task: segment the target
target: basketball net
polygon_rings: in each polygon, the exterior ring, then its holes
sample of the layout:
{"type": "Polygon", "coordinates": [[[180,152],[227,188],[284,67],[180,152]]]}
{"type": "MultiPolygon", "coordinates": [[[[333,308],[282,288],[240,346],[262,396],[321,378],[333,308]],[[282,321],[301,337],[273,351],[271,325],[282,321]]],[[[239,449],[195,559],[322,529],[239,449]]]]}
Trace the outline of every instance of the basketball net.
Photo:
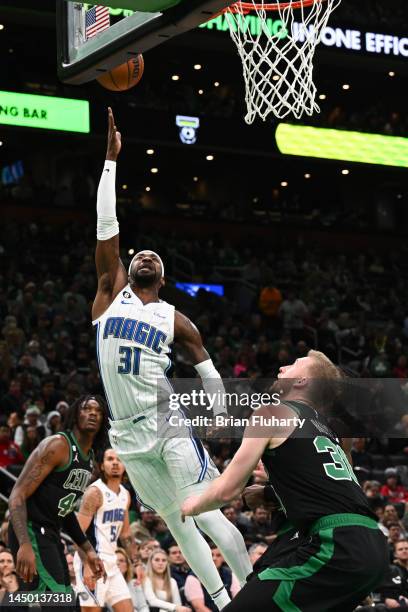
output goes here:
{"type": "Polygon", "coordinates": [[[299,119],[304,114],[311,115],[315,112],[321,112],[316,100],[316,89],[313,79],[313,61],[315,49],[320,40],[322,31],[326,26],[330,15],[342,0],[277,0],[273,3],[249,1],[251,2],[237,2],[226,9],[225,14],[230,30],[230,34],[236,45],[243,64],[243,73],[245,84],[245,98],[247,109],[245,120],[248,124],[252,124],[257,115],[264,121],[271,112],[280,120],[290,114],[299,119]]]}

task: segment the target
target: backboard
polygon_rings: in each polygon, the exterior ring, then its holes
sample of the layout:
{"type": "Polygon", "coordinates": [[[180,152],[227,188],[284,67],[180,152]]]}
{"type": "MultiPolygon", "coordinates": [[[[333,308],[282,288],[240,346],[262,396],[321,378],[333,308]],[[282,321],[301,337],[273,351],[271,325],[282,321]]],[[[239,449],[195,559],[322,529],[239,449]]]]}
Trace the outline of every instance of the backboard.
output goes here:
{"type": "Polygon", "coordinates": [[[122,18],[90,38],[86,26],[87,12],[94,6],[87,3],[70,0],[57,0],[57,34],[58,76],[64,83],[81,84],[95,79],[103,73],[127,61],[133,57],[157,46],[175,36],[192,29],[212,18],[231,3],[231,0],[98,0],[99,6],[109,6],[112,17],[119,14],[122,18]]]}

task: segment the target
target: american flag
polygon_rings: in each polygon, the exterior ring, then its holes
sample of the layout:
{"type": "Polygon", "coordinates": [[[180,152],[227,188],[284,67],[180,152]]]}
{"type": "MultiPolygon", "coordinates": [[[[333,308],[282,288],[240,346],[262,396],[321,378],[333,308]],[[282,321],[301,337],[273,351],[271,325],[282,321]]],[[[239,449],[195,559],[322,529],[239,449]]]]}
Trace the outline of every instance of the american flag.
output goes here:
{"type": "Polygon", "coordinates": [[[109,28],[110,24],[109,8],[104,6],[96,5],[86,12],[85,19],[85,35],[87,40],[105,29],[109,28]]]}

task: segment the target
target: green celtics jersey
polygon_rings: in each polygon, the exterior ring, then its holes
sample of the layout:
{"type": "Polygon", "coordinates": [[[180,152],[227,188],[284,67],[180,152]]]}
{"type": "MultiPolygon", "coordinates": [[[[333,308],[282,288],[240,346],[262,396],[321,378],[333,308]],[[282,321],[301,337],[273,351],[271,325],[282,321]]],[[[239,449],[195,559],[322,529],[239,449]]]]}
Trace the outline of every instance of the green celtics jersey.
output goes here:
{"type": "Polygon", "coordinates": [[[34,493],[27,499],[27,510],[28,520],[38,525],[59,530],[64,517],[75,509],[76,503],[87,487],[93,471],[93,450],[88,456],[84,455],[72,432],[58,432],[67,439],[69,446],[69,459],[66,465],[53,470],[45,479],[34,493]]]}
{"type": "Polygon", "coordinates": [[[372,518],[376,518],[369,508],[366,497],[361,488],[336,435],[332,431],[325,417],[303,402],[293,401],[284,402],[293,410],[298,418],[305,419],[302,428],[297,427],[282,445],[274,449],[267,449],[262,458],[272,486],[286,516],[293,525],[299,529],[309,526],[316,520],[328,515],[344,513],[360,514],[372,518]]]}

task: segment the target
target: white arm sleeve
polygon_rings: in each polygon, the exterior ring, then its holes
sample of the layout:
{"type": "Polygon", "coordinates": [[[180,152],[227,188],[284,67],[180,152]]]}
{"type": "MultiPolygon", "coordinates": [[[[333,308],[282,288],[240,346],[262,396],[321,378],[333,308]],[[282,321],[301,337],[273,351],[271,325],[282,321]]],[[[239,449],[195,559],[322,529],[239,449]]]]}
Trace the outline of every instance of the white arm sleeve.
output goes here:
{"type": "Polygon", "coordinates": [[[225,389],[220,374],[216,369],[211,359],[209,359],[194,366],[202,380],[203,389],[207,395],[207,397],[209,404],[212,409],[214,416],[222,414],[227,414],[227,409],[225,406],[225,389]]]}
{"type": "Polygon", "coordinates": [[[116,172],[116,162],[112,161],[106,160],[99,184],[97,195],[97,239],[103,241],[111,238],[119,233],[119,226],[116,215],[116,194],[115,190],[116,172]]]}

